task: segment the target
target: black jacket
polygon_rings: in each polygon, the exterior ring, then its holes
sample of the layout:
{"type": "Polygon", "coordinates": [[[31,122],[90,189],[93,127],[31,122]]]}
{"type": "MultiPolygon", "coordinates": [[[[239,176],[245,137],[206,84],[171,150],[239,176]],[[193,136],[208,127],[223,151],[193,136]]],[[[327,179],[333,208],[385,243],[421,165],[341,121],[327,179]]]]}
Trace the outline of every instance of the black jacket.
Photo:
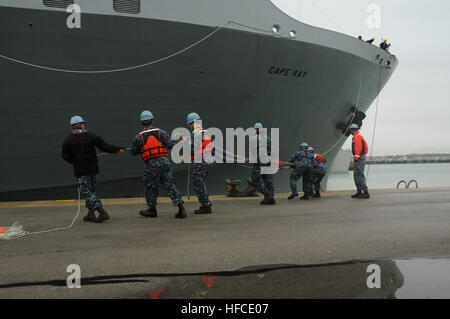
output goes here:
{"type": "Polygon", "coordinates": [[[99,173],[99,169],[96,150],[96,147],[102,151],[108,153],[118,153],[123,147],[116,146],[108,144],[99,136],[86,130],[73,130],[65,139],[62,146],[62,156],[64,160],[72,164],[74,169],[74,173],[76,177],[79,177],[87,175],[95,175],[99,173]]]}

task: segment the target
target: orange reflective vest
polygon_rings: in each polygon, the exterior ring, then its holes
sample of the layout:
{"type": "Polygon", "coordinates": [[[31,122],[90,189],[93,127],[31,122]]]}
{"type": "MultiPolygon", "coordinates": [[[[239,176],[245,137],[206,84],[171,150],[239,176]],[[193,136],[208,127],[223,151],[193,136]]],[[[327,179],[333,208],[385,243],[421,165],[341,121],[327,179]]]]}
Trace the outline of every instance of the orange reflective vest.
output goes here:
{"type": "Polygon", "coordinates": [[[325,159],[321,154],[315,154],[315,160],[320,163],[326,163],[327,161],[325,159]]]}
{"type": "Polygon", "coordinates": [[[355,161],[359,160],[362,155],[366,155],[368,152],[368,146],[366,140],[360,135],[360,131],[356,131],[353,137],[352,144],[352,152],[354,156],[355,161]]]}
{"type": "Polygon", "coordinates": [[[141,151],[141,154],[144,161],[154,158],[159,157],[168,157],[168,153],[167,148],[161,143],[160,130],[161,129],[156,128],[152,129],[149,129],[139,133],[144,145],[141,151]]]}
{"type": "Polygon", "coordinates": [[[207,135],[207,131],[202,129],[203,130],[197,130],[195,131],[201,134],[202,134],[202,139],[201,148],[197,149],[196,149],[194,140],[191,141],[192,145],[191,150],[192,148],[191,155],[191,159],[194,159],[201,158],[205,155],[210,155],[212,150],[211,143],[212,143],[211,138],[207,135]]]}

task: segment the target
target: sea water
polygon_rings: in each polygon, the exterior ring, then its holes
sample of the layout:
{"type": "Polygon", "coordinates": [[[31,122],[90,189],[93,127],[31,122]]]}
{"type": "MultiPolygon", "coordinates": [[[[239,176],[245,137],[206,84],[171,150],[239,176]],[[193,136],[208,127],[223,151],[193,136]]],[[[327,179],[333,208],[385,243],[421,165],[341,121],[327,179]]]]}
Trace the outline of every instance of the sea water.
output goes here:
{"type": "MultiPolygon", "coordinates": [[[[426,164],[386,164],[366,165],[366,170],[367,182],[369,189],[379,189],[396,188],[399,181],[403,180],[407,183],[412,180],[416,180],[420,188],[441,187],[450,187],[450,163],[428,163],[426,164]]],[[[347,190],[355,188],[353,177],[353,172],[346,173],[330,173],[328,181],[328,190],[347,190]]],[[[413,182],[410,187],[416,188],[413,182]]],[[[405,188],[404,183],[399,188],[405,188]]]]}

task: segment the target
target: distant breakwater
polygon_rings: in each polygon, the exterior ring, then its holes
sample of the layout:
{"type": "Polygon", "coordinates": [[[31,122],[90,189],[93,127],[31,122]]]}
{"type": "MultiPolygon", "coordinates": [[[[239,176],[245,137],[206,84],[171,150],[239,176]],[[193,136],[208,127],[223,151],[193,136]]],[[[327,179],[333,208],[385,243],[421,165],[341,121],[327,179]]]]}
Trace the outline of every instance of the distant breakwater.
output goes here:
{"type": "Polygon", "coordinates": [[[376,164],[413,164],[434,163],[450,163],[450,159],[434,159],[436,160],[428,159],[421,159],[401,160],[393,159],[391,160],[388,159],[384,160],[368,160],[366,163],[371,165],[376,164]]]}

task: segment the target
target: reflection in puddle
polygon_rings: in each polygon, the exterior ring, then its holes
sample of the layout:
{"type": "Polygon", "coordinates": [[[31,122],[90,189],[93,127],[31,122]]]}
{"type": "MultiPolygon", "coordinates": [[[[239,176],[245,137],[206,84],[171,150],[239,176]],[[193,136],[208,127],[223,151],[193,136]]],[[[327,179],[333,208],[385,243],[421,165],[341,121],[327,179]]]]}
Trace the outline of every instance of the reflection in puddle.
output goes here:
{"type": "Polygon", "coordinates": [[[186,276],[170,278],[167,282],[159,298],[188,299],[307,299],[315,298],[322,299],[349,299],[353,298],[364,299],[417,298],[450,298],[450,259],[410,259],[408,260],[385,260],[366,262],[353,262],[337,264],[302,266],[296,265],[267,265],[242,268],[233,273],[219,273],[205,274],[201,276],[186,276]],[[368,281],[372,282],[373,276],[373,265],[378,265],[380,270],[379,283],[379,288],[368,288],[368,281]]]}
{"type": "Polygon", "coordinates": [[[410,260],[400,260],[396,261],[396,264],[406,280],[401,288],[396,292],[396,297],[400,299],[450,299],[450,259],[412,259],[410,260]]]}

